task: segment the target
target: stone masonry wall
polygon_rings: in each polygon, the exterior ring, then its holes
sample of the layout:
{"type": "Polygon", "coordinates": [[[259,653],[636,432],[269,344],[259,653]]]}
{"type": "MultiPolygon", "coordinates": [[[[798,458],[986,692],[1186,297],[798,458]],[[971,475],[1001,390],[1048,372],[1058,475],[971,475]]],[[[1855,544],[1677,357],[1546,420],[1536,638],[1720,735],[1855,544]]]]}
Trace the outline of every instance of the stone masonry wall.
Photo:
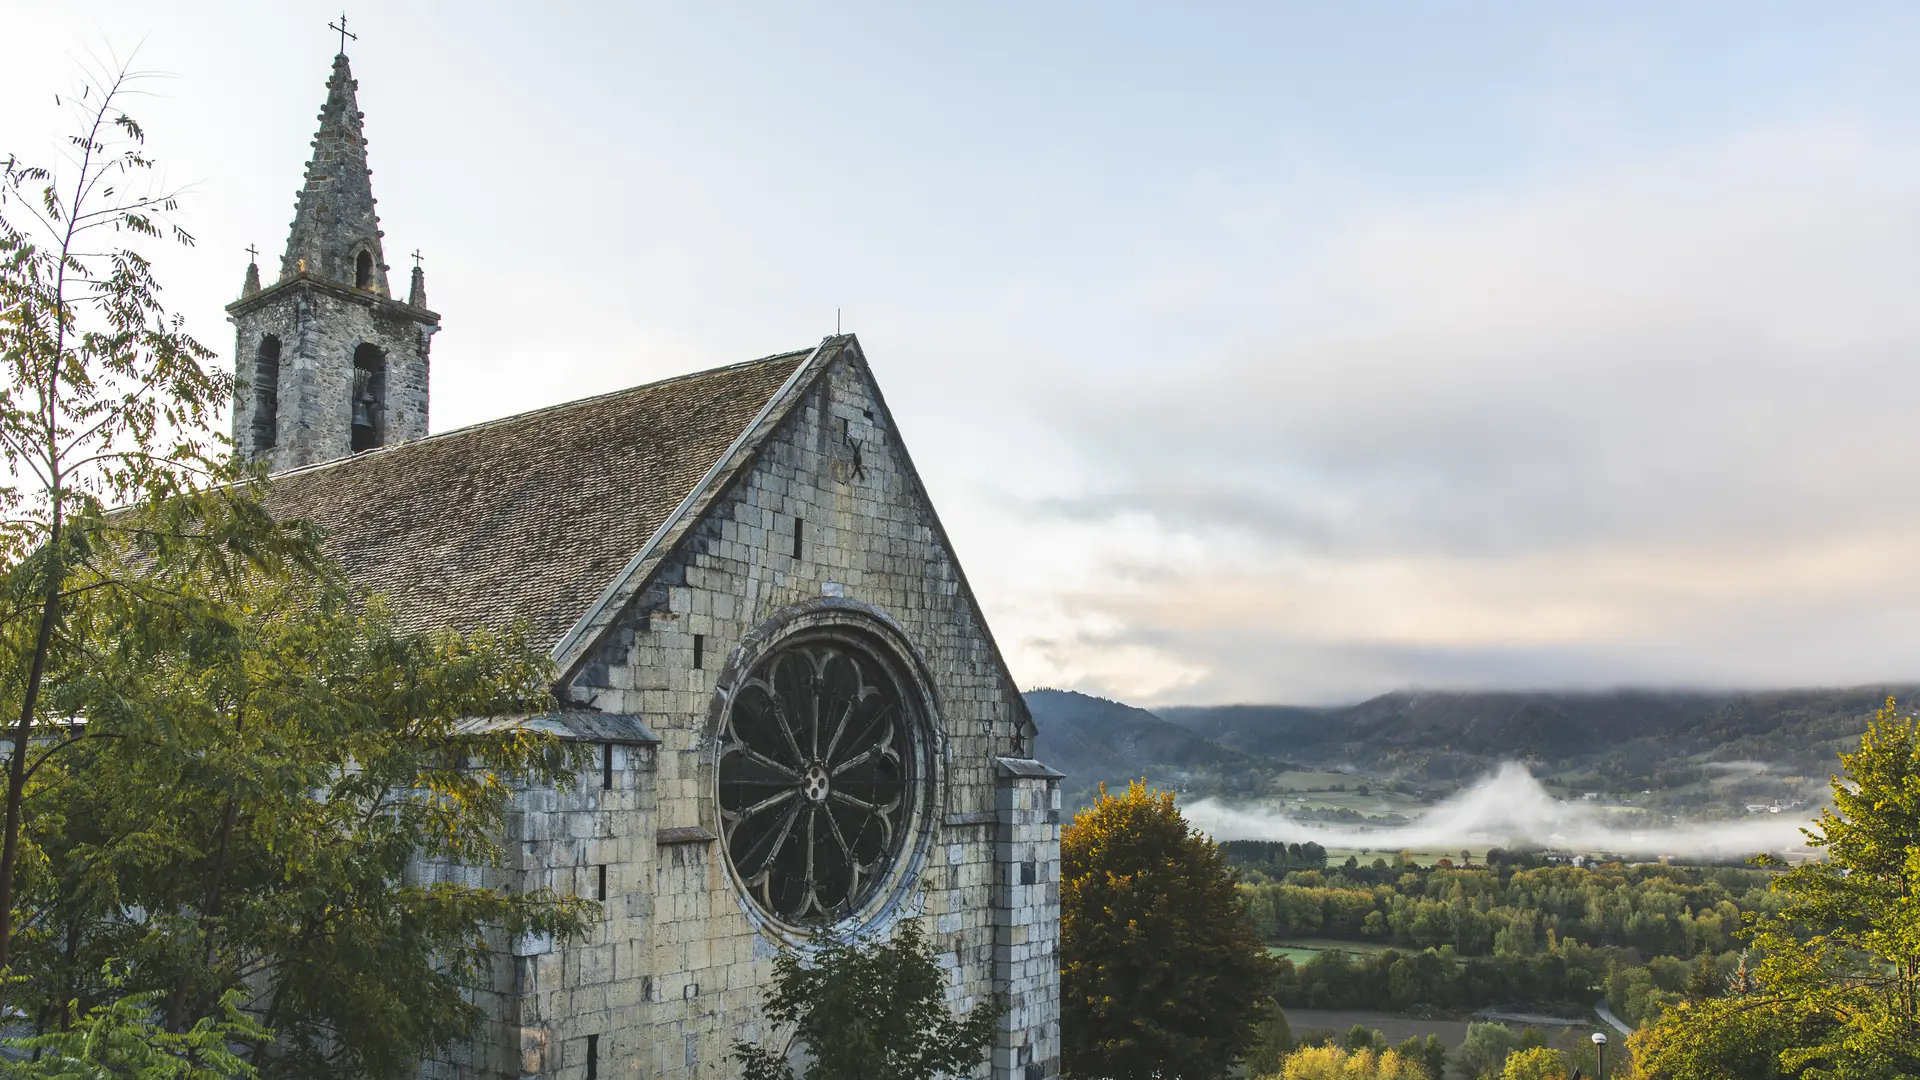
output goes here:
{"type": "Polygon", "coordinates": [[[1060,807],[1059,775],[1030,761],[1002,761],[1002,780],[997,795],[994,908],[996,932],[994,960],[996,984],[1008,1002],[993,1046],[992,1080],[1041,1080],[1059,1075],[1060,807]]]}
{"type": "Polygon", "coordinates": [[[254,371],[262,340],[271,334],[281,341],[277,403],[279,438],[264,454],[273,472],[351,455],[353,355],[362,342],[374,344],[386,355],[383,444],[424,437],[428,431],[429,347],[438,323],[425,313],[370,294],[358,294],[342,287],[302,281],[261,294],[259,301],[242,305],[231,315],[236,327],[236,395],[232,433],[238,450],[247,457],[263,456],[254,439],[254,371]]]}
{"type": "MultiPolygon", "coordinates": [[[[1009,919],[1023,920],[1026,953],[1006,967],[1026,993],[1051,958],[1041,897],[1027,888],[1016,907],[996,906],[996,756],[1024,756],[1024,708],[1001,668],[873,389],[859,366],[837,359],[773,436],[757,461],[697,527],[570,688],[579,701],[602,711],[637,714],[660,736],[650,817],[615,804],[588,812],[528,796],[528,819],[549,812],[548,840],[527,843],[525,881],[560,881],[584,862],[605,857],[623,918],[586,943],[558,945],[522,969],[517,1010],[522,1054],[490,1075],[528,1074],[586,1080],[589,1036],[597,1052],[595,1076],[672,1080],[732,1076],[732,1042],[775,1037],[760,1021],[760,1007],[779,941],[736,890],[719,843],[714,794],[715,687],[751,632],[786,612],[822,603],[858,606],[890,620],[911,644],[936,698],[939,776],[926,837],[906,885],[869,925],[882,933],[901,917],[923,918],[948,978],[953,1006],[966,1008],[995,990],[996,948],[1009,919]],[[804,522],[801,555],[792,555],[795,516],[804,522]],[[704,637],[703,665],[694,666],[694,635],[704,637]],[[588,832],[575,836],[574,814],[594,821],[588,832]]],[[[1050,1076],[1057,1069],[1056,1002],[1023,1012],[1019,1034],[1050,1076]]],[[[1023,818],[1019,834],[1042,881],[1057,883],[1057,827],[1050,846],[1023,818]]]]}
{"type": "Polygon", "coordinates": [[[607,868],[601,914],[584,940],[558,943],[544,935],[495,942],[496,958],[487,985],[470,996],[488,1017],[475,1041],[422,1065],[424,1080],[460,1080],[557,1074],[568,1067],[581,1076],[585,1041],[556,1038],[556,1033],[583,1027],[601,1034],[599,1075],[641,1075],[651,1024],[649,932],[656,918],[657,862],[673,862],[669,850],[656,848],[655,747],[613,744],[610,770],[605,769],[606,744],[594,744],[595,763],[568,789],[541,788],[517,793],[507,819],[507,865],[489,872],[438,864],[419,868],[422,883],[452,878],[525,892],[541,888],[586,898],[599,898],[600,867],[607,868]],[[556,1004],[572,1011],[555,1018],[543,1010],[556,1004]]]}

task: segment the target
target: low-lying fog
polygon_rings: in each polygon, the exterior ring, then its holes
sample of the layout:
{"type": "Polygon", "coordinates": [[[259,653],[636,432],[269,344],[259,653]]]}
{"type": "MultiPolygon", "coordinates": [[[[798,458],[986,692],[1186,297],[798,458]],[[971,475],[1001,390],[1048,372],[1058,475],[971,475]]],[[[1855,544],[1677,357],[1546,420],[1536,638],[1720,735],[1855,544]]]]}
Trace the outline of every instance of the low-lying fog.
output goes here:
{"type": "Polygon", "coordinates": [[[1563,801],[1550,794],[1523,764],[1508,762],[1472,787],[1429,808],[1407,826],[1371,827],[1298,820],[1278,809],[1231,805],[1208,798],[1183,808],[1191,823],[1220,840],[1247,839],[1318,843],[1328,848],[1369,849],[1374,851],[1468,849],[1473,851],[1524,844],[1575,851],[1689,858],[1741,858],[1761,852],[1779,853],[1805,850],[1801,828],[1813,819],[1811,812],[1749,815],[1740,819],[1649,828],[1631,827],[1632,817],[1586,801],[1563,801]]]}

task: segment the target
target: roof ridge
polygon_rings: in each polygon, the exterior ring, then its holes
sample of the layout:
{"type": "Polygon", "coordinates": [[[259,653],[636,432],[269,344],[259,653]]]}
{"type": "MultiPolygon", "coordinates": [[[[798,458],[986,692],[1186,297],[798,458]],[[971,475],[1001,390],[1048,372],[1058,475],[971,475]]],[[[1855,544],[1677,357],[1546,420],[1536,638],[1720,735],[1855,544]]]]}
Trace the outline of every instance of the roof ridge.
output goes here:
{"type": "Polygon", "coordinates": [[[742,369],[789,358],[803,360],[814,352],[813,347],[768,355],[758,358],[680,374],[657,380],[477,422],[414,439],[396,442],[346,456],[284,470],[270,474],[272,479],[308,474],[449,438],[602,402],[611,399],[717,373],[742,369]]]}
{"type": "Polygon", "coordinates": [[[679,540],[670,536],[687,521],[702,496],[724,490],[741,471],[749,467],[758,455],[759,447],[785,417],[780,407],[804,384],[811,385],[810,371],[818,371],[817,363],[832,345],[834,357],[841,356],[854,334],[825,336],[801,361],[659,524],[629,561],[554,644],[551,656],[565,670],[576,666],[586,650],[608,627],[598,624],[610,612],[616,612],[632,595],[630,589],[644,582],[647,564],[663,546],[669,553],[679,540]]]}

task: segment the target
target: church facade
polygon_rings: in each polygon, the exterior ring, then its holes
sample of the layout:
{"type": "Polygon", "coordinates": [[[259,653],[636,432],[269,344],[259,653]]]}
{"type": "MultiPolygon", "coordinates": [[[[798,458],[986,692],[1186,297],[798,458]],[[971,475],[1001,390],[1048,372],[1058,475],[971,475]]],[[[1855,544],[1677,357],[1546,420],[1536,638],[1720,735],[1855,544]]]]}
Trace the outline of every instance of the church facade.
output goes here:
{"type": "Polygon", "coordinates": [[[557,710],[540,717],[472,717],[475,727],[525,723],[592,746],[595,765],[570,786],[519,791],[508,825],[506,867],[418,866],[421,881],[449,878],[522,890],[545,887],[602,900],[602,918],[584,940],[503,939],[488,983],[472,990],[488,1019],[474,1039],[421,1066],[429,1078],[732,1077],[732,1044],[774,1037],[760,1014],[775,955],[827,933],[885,934],[903,918],[924,921],[957,1012],[996,995],[1005,1007],[982,1077],[1035,1080],[1058,1075],[1059,775],[1031,758],[1035,730],[855,336],[837,334],[804,348],[439,434],[428,434],[429,344],[438,325],[416,265],[405,301],[391,294],[352,74],[338,55],[279,276],[267,285],[254,265],[229,315],[236,328],[235,446],[275,471],[269,501],[278,516],[315,521],[350,576],[414,628],[526,628],[555,661],[557,710]]]}

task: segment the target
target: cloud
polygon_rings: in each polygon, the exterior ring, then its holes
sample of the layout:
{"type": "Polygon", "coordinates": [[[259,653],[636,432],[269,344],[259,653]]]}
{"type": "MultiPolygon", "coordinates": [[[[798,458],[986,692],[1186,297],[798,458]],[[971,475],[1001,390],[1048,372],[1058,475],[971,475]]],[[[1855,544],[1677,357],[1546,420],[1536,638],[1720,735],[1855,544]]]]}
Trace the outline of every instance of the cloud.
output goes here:
{"type": "Polygon", "coordinates": [[[1737,820],[1642,827],[1617,812],[1593,804],[1566,802],[1553,798],[1522,764],[1508,762],[1477,784],[1426,811],[1408,826],[1369,829],[1296,820],[1283,812],[1204,799],[1184,808],[1189,821],[1218,840],[1251,839],[1320,843],[1325,847],[1382,851],[1531,846],[1638,856],[1670,855],[1687,858],[1743,858],[1760,853],[1807,852],[1802,831],[1812,817],[1783,814],[1752,815],[1737,820]]]}
{"type": "Polygon", "coordinates": [[[1201,354],[1054,404],[1077,458],[1076,487],[1032,496],[1025,512],[1080,528],[1097,557],[1056,595],[1083,638],[1054,649],[1149,649],[1175,677],[1159,679],[1154,700],[1323,700],[1358,697],[1403,685],[1834,683],[1912,676],[1920,642],[1920,574],[1910,556],[1920,535],[1920,466],[1909,424],[1920,397],[1920,153],[1876,131],[1834,122],[1762,132],[1684,153],[1460,200],[1350,208],[1309,251],[1287,260],[1256,252],[1204,271],[1209,294],[1178,300],[1232,313],[1244,342],[1223,360],[1201,354]]]}

